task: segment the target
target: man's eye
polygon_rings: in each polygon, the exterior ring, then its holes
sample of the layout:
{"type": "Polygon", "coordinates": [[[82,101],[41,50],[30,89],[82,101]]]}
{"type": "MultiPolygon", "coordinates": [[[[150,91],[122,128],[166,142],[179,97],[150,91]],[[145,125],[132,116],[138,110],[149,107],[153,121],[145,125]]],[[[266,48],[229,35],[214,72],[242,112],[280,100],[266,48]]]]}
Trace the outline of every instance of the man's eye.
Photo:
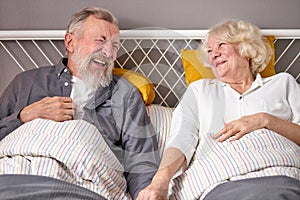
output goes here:
{"type": "Polygon", "coordinates": [[[106,42],[105,41],[104,39],[95,39],[95,41],[102,43],[106,42]]]}
{"type": "Polygon", "coordinates": [[[113,49],[117,51],[120,49],[120,44],[116,42],[113,42],[113,49]]]}

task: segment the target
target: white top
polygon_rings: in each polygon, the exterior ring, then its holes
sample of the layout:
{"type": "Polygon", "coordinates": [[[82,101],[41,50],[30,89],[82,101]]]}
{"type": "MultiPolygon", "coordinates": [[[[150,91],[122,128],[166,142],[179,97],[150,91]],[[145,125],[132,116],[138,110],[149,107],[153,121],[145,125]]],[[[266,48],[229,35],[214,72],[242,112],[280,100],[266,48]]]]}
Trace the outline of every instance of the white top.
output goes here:
{"type": "Polygon", "coordinates": [[[216,134],[223,126],[224,122],[228,122],[239,118],[243,116],[261,112],[266,112],[285,120],[300,124],[300,86],[290,74],[286,73],[280,73],[271,77],[263,78],[258,74],[251,87],[245,93],[241,95],[230,87],[230,85],[215,79],[202,79],[191,84],[188,88],[181,101],[175,110],[173,114],[171,130],[171,137],[168,142],[166,149],[172,147],[180,149],[186,157],[186,164],[190,163],[192,157],[199,141],[204,134],[208,132],[216,134]]]}
{"type": "Polygon", "coordinates": [[[74,119],[82,119],[84,116],[83,107],[91,100],[94,95],[95,89],[91,88],[88,88],[82,80],[74,76],[73,75],[71,80],[72,84],[72,89],[70,97],[71,97],[73,101],[76,105],[74,117],[74,119]]]}

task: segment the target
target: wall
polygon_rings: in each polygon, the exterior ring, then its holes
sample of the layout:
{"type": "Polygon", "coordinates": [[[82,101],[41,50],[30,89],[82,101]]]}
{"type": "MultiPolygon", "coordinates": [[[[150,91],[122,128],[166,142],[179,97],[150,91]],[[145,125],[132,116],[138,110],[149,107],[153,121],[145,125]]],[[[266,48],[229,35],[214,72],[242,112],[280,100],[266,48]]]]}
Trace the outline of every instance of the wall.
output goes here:
{"type": "Polygon", "coordinates": [[[225,18],[238,18],[246,20],[256,24],[261,28],[267,29],[288,28],[300,28],[300,0],[0,0],[0,30],[19,29],[25,30],[30,29],[65,29],[70,18],[73,13],[87,6],[98,6],[106,8],[112,11],[119,20],[121,29],[132,29],[144,27],[157,27],[171,29],[206,29],[215,23],[225,18]]]}
{"type": "MultiPolygon", "coordinates": [[[[170,29],[207,29],[212,25],[225,18],[240,18],[251,22],[264,29],[287,29],[300,28],[300,0],[0,0],[0,30],[37,30],[41,29],[52,30],[65,30],[66,27],[73,13],[78,11],[87,6],[97,6],[106,8],[112,11],[119,20],[121,29],[132,29],[150,27],[156,27],[170,29]]],[[[0,94],[15,75],[17,73],[21,72],[20,68],[14,64],[12,66],[13,61],[0,44],[0,94]]],[[[278,68],[284,68],[299,52],[299,40],[292,46],[294,54],[289,53],[290,57],[277,64],[278,68]],[[289,59],[289,62],[284,61],[289,59]]],[[[290,69],[296,71],[292,74],[299,74],[299,58],[290,69]]],[[[32,67],[33,65],[28,61],[30,63],[23,63],[24,68],[32,67]]]]}

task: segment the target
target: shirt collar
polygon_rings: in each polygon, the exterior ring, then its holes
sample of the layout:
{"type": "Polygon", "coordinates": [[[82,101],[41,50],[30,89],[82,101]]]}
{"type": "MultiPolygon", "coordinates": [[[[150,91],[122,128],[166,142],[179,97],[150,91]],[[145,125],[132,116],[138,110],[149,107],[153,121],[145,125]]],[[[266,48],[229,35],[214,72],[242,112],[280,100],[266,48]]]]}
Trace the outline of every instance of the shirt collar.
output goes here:
{"type": "Polygon", "coordinates": [[[256,76],[256,78],[252,84],[252,86],[250,87],[255,88],[260,87],[264,85],[264,84],[268,82],[273,78],[271,77],[263,78],[262,79],[261,74],[258,73],[256,76]]]}
{"type": "Polygon", "coordinates": [[[63,72],[67,72],[70,70],[67,68],[68,58],[62,58],[56,66],[56,72],[58,76],[59,79],[60,77],[63,73],[63,72]]]}

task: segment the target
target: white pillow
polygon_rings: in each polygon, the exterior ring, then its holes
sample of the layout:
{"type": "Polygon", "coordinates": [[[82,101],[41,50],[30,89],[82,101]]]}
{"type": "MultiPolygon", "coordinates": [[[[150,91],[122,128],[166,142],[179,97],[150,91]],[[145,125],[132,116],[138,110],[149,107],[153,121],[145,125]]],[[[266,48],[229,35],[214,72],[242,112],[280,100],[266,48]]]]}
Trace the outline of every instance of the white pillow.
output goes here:
{"type": "Polygon", "coordinates": [[[150,104],[152,105],[146,106],[148,114],[151,120],[155,130],[157,134],[158,146],[160,152],[160,156],[162,156],[165,146],[165,145],[170,134],[171,121],[174,108],[167,107],[153,104],[150,104]]]}

